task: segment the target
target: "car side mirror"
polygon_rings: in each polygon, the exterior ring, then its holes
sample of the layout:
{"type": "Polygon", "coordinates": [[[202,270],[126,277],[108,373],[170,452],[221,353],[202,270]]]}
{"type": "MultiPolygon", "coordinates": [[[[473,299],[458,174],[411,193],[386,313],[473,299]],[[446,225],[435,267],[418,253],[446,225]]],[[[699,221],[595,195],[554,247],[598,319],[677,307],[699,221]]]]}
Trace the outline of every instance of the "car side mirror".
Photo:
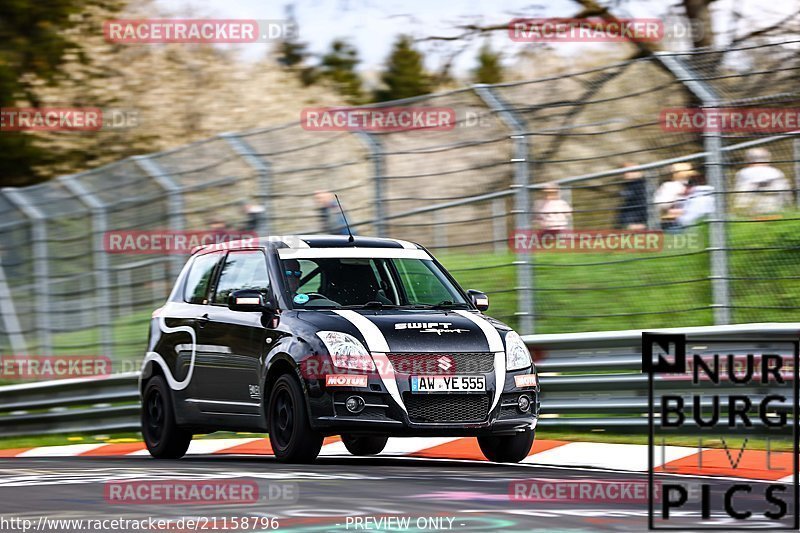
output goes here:
{"type": "Polygon", "coordinates": [[[228,298],[228,308],[233,311],[256,312],[270,312],[274,311],[274,306],[263,293],[257,290],[249,289],[243,289],[232,292],[228,298]]]}
{"type": "Polygon", "coordinates": [[[488,310],[489,306],[489,301],[488,296],[484,293],[480,291],[472,289],[469,289],[467,292],[472,302],[478,310],[483,311],[488,310]]]}

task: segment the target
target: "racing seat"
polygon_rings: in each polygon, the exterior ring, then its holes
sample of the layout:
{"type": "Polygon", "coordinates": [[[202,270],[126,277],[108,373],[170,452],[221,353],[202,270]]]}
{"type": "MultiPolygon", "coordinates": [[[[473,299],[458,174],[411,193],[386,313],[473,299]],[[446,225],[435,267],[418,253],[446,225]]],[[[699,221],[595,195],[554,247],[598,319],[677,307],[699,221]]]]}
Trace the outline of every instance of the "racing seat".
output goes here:
{"type": "Polygon", "coordinates": [[[367,265],[342,265],[336,267],[326,272],[327,282],[326,296],[330,299],[343,305],[357,305],[376,300],[386,303],[391,303],[386,297],[379,294],[380,286],[371,267],[367,265]]]}

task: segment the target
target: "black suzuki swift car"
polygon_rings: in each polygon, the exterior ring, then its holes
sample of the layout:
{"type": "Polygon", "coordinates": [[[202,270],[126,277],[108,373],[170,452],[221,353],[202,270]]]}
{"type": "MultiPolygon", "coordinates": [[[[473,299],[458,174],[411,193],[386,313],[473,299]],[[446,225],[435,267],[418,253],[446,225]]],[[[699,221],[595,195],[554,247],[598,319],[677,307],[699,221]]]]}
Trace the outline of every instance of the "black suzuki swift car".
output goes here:
{"type": "Polygon", "coordinates": [[[220,430],[268,432],[275,457],[286,462],[310,462],[319,454],[324,436],[341,435],[345,447],[355,455],[378,454],[391,436],[476,436],[487,460],[516,463],[527,456],[533,443],[539,407],[539,384],[529,351],[518,334],[504,324],[481,313],[488,308],[488,297],[477,291],[465,291],[423,246],[403,241],[363,237],[303,236],[262,238],[195,250],[183,269],[165,305],[153,313],[148,346],[141,373],[142,431],[149,452],[158,459],[183,457],[194,434],[220,430]]]}

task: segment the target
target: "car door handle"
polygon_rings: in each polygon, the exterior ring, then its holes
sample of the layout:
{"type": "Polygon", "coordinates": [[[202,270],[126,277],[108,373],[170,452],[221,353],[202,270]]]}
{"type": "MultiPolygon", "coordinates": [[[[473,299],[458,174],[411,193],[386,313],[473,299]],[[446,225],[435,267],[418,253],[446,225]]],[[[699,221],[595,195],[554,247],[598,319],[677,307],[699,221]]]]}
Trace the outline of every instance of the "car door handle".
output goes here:
{"type": "Polygon", "coordinates": [[[208,314],[207,313],[196,319],[199,328],[203,328],[208,323],[210,319],[208,314]]]}

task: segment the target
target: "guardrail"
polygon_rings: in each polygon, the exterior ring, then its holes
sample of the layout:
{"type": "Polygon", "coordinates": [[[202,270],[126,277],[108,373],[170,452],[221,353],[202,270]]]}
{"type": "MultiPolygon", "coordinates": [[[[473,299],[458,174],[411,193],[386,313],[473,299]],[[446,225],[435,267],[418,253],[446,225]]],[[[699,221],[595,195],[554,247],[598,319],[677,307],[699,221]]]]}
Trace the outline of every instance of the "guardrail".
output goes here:
{"type": "Polygon", "coordinates": [[[129,372],[106,377],[68,379],[4,386],[0,387],[0,436],[6,437],[53,434],[139,431],[139,396],[137,388],[138,372],[129,372]]]}
{"type": "MultiPolygon", "coordinates": [[[[523,336],[536,361],[542,387],[542,403],[539,427],[627,432],[644,431],[647,427],[647,376],[641,373],[641,330],[629,330],[572,334],[523,336]]],[[[28,435],[139,431],[139,398],[137,388],[138,373],[131,372],[105,378],[60,380],[0,387],[0,436],[7,437],[28,435]]],[[[754,338],[775,340],[797,340],[800,330],[800,323],[770,323],[649,330],[654,332],[687,334],[687,339],[730,340],[754,338]]],[[[747,390],[756,399],[768,393],[768,388],[754,386],[747,390]]],[[[679,381],[668,383],[662,381],[660,385],[679,389],[685,385],[679,381]]]]}
{"type": "MultiPolygon", "coordinates": [[[[549,428],[628,432],[645,432],[648,427],[648,376],[642,373],[641,329],[570,334],[536,335],[522,337],[534,356],[540,375],[542,390],[542,403],[539,426],[549,428]]],[[[725,341],[768,339],[772,341],[796,341],[800,335],[800,323],[757,323],[752,324],[643,330],[656,333],[686,335],[689,343],[694,339],[725,341]]],[[[686,387],[686,381],[664,379],[656,377],[658,390],[668,389],[678,392],[686,387]]],[[[767,386],[747,386],[746,392],[754,402],[769,393],[767,386]]],[[[701,403],[702,408],[712,405],[710,396],[701,403]]],[[[753,420],[755,427],[761,424],[758,420],[753,420]]],[[[728,412],[723,406],[722,413],[728,412]]],[[[746,390],[739,388],[740,393],[746,390]]]]}

